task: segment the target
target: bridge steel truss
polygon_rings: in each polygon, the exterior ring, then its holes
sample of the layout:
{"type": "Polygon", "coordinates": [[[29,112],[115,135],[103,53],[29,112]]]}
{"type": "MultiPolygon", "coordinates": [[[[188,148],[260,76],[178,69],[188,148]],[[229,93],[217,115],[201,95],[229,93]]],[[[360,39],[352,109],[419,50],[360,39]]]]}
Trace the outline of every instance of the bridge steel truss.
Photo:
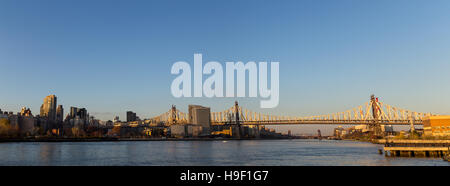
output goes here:
{"type": "MultiPolygon", "coordinates": [[[[287,125],[310,124],[333,124],[350,125],[373,124],[375,123],[389,125],[409,125],[413,124],[418,125],[422,125],[422,121],[424,117],[433,115],[430,113],[421,113],[395,107],[376,100],[372,100],[362,105],[346,111],[323,115],[305,116],[285,116],[265,114],[258,112],[254,112],[245,108],[241,107],[237,104],[230,108],[220,112],[211,112],[210,117],[212,125],[219,125],[237,123],[244,125],[287,125]],[[239,117],[239,121],[235,120],[239,117]]],[[[177,123],[187,123],[189,119],[188,113],[181,112],[173,106],[170,110],[160,115],[150,119],[151,124],[161,122],[170,124],[177,123]]]]}

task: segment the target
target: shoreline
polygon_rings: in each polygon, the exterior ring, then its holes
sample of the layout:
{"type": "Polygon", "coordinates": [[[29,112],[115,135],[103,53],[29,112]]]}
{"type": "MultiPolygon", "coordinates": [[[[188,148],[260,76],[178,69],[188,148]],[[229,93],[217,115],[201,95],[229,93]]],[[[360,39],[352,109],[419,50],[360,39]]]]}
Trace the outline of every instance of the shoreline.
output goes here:
{"type": "Polygon", "coordinates": [[[34,138],[24,139],[16,138],[18,139],[0,139],[0,143],[10,143],[25,142],[23,143],[32,142],[110,142],[133,141],[218,141],[239,140],[281,140],[298,139],[296,138],[239,138],[241,139],[233,138],[46,138],[38,139],[34,138]]]}
{"type": "MultiPolygon", "coordinates": [[[[18,138],[4,139],[0,139],[0,143],[27,142],[109,142],[132,141],[218,141],[239,140],[282,140],[305,139],[313,139],[311,138],[238,138],[179,138],[123,138],[105,137],[100,138],[18,138]]],[[[363,142],[375,144],[382,145],[386,143],[385,139],[370,140],[354,139],[342,139],[342,141],[346,141],[363,142]]],[[[430,142],[445,141],[450,142],[450,140],[406,140],[390,139],[393,141],[415,141],[430,142]]],[[[322,140],[328,140],[327,138],[322,140]]]]}

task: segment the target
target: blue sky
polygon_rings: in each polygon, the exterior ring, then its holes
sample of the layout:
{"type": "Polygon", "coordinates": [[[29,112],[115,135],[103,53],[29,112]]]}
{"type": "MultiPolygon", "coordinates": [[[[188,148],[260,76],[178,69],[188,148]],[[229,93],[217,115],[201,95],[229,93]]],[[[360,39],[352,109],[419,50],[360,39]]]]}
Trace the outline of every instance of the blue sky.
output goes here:
{"type": "Polygon", "coordinates": [[[22,106],[30,107],[34,114],[38,114],[40,105],[46,95],[55,94],[67,112],[70,106],[86,107],[90,113],[101,119],[112,119],[116,114],[125,119],[125,111],[133,110],[143,119],[167,111],[172,103],[182,110],[187,110],[187,105],[194,103],[212,107],[214,112],[230,107],[235,99],[227,98],[174,98],[170,92],[170,85],[175,76],[170,74],[171,65],[177,61],[186,61],[193,64],[193,53],[202,53],[204,61],[218,61],[222,63],[229,61],[280,61],[280,102],[278,107],[273,109],[259,109],[259,99],[238,99],[243,107],[267,113],[301,116],[314,115],[344,111],[367,102],[372,92],[388,104],[419,112],[431,112],[441,114],[450,114],[450,16],[450,2],[445,0],[423,1],[419,0],[377,1],[351,0],[249,1],[158,1],[84,0],[74,1],[22,0],[16,1],[0,0],[0,76],[1,82],[0,109],[18,112],[22,106]]]}

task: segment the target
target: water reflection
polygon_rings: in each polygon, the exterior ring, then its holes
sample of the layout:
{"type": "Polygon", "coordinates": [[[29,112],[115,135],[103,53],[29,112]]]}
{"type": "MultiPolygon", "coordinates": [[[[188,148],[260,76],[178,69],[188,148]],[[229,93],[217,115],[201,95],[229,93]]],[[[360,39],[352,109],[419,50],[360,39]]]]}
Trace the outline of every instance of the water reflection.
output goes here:
{"type": "Polygon", "coordinates": [[[230,140],[226,141],[157,141],[115,142],[98,142],[78,143],[74,142],[60,143],[0,143],[0,165],[128,165],[217,165],[221,166],[242,165],[311,165],[315,166],[336,165],[380,165],[384,166],[397,165],[441,165],[446,166],[450,164],[438,158],[391,158],[380,155],[376,152],[382,146],[367,143],[347,141],[309,140],[254,140],[250,141],[242,140],[230,140]]]}

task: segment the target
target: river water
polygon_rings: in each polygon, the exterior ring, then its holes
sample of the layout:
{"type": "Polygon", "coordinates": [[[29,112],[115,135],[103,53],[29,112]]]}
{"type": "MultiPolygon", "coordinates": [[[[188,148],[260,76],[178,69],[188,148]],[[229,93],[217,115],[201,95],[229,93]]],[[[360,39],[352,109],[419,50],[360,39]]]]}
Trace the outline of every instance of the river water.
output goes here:
{"type": "Polygon", "coordinates": [[[296,140],[247,140],[201,141],[132,141],[110,142],[42,142],[10,143],[0,143],[0,165],[31,165],[36,166],[85,165],[108,165],[125,165],[134,166],[171,165],[187,166],[192,165],[209,165],[228,166],[232,165],[245,166],[261,165],[274,166],[285,165],[289,166],[296,165],[301,166],[305,165],[318,166],[339,166],[343,165],[358,166],[407,166],[411,165],[418,166],[449,166],[450,162],[445,162],[439,158],[426,158],[386,157],[377,153],[382,146],[363,142],[324,140],[309,140],[300,139],[296,140]]]}

